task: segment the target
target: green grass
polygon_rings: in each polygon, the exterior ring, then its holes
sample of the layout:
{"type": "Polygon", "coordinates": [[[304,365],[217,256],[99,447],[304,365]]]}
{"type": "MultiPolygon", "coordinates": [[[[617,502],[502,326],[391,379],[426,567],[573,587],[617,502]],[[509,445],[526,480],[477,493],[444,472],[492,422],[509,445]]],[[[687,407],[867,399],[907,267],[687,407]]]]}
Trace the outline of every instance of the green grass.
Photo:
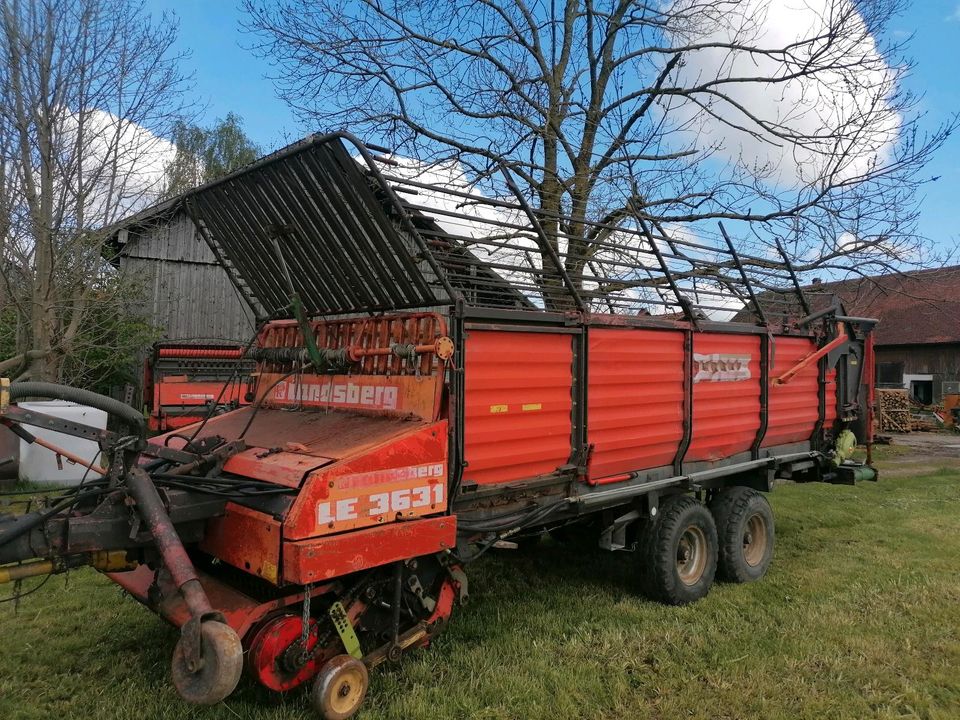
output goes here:
{"type": "MultiPolygon", "coordinates": [[[[926,477],[900,477],[854,487],[814,485],[780,487],[771,497],[779,524],[775,564],[764,582],[748,585],[717,585],[703,602],[674,609],[645,601],[633,593],[634,556],[542,543],[536,553],[502,553],[470,566],[472,600],[430,650],[415,651],[398,665],[376,671],[362,719],[458,718],[499,719],[657,718],[764,719],[959,718],[960,706],[960,471],[948,466],[926,477]]],[[[302,692],[279,698],[244,681],[230,700],[212,708],[185,707],[168,684],[168,661],[177,634],[94,572],[85,571],[52,580],[39,592],[23,601],[16,617],[8,603],[0,607],[0,718],[216,718],[287,719],[312,717],[302,692]]]]}

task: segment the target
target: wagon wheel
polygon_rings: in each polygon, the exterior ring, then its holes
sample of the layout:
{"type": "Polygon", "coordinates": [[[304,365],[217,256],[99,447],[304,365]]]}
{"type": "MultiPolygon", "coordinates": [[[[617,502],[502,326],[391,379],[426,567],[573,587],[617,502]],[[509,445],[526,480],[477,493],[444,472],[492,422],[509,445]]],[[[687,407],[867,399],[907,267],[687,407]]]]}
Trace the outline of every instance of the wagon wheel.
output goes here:
{"type": "Polygon", "coordinates": [[[652,599],[672,605],[680,605],[693,602],[705,596],[712,586],[717,565],[718,541],[714,520],[709,510],[691,496],[677,495],[664,499],[656,516],[643,521],[639,534],[640,587],[652,599]]]}
{"type": "Polygon", "coordinates": [[[338,655],[326,663],[318,674],[311,691],[311,704],[323,720],[346,720],[355,714],[365,698],[369,682],[369,676],[365,663],[348,655],[338,655]]]}
{"type": "Polygon", "coordinates": [[[172,677],[174,686],[181,697],[188,702],[201,705],[214,705],[229,696],[238,684],[243,669],[243,651],[240,639],[234,630],[224,623],[210,620],[201,624],[202,666],[193,671],[189,668],[183,639],[177,642],[172,659],[172,677]]]}
{"type": "Polygon", "coordinates": [[[720,550],[717,577],[722,580],[741,583],[758,580],[764,576],[768,569],[774,552],[775,532],[773,511],[764,496],[751,488],[739,486],[722,489],[711,501],[710,508],[715,518],[720,542],[720,550]]]}

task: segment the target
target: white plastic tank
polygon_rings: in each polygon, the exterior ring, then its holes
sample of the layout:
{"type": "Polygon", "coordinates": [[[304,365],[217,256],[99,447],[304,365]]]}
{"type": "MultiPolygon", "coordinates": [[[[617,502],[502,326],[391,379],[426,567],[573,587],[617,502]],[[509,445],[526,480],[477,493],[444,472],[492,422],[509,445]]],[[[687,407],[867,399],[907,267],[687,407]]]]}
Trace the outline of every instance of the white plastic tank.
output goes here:
{"type": "MultiPolygon", "coordinates": [[[[77,485],[85,478],[89,480],[99,478],[100,474],[74,463],[35,443],[29,444],[20,439],[19,479],[24,482],[61,485],[77,485]]],[[[64,401],[50,401],[22,402],[18,404],[21,408],[49,415],[101,429],[106,429],[107,413],[95,408],[64,401]]],[[[28,432],[77,456],[90,464],[100,464],[100,449],[96,442],[75,437],[40,427],[23,426],[28,432]]]]}

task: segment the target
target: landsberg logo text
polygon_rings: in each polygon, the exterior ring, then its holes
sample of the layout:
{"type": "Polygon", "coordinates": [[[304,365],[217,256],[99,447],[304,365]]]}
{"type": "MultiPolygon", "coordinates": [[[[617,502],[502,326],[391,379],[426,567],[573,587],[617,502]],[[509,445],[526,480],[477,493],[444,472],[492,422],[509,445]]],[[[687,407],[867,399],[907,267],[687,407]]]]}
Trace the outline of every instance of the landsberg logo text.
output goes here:
{"type": "Polygon", "coordinates": [[[750,366],[751,354],[731,354],[723,353],[701,354],[694,353],[693,357],[695,369],[693,382],[723,382],[747,380],[751,378],[750,366]]]}
{"type": "Polygon", "coordinates": [[[395,385],[371,385],[349,381],[347,382],[324,382],[310,383],[280,382],[274,390],[274,399],[278,401],[297,402],[309,404],[324,404],[347,405],[383,409],[396,409],[398,404],[399,388],[395,385]]]}

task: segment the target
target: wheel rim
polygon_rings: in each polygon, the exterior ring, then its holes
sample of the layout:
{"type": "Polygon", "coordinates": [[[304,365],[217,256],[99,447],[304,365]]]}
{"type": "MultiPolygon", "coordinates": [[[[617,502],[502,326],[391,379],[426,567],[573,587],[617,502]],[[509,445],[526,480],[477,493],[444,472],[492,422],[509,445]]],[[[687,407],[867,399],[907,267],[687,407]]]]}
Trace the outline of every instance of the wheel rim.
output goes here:
{"type": "Polygon", "coordinates": [[[707,545],[706,536],[702,529],[696,526],[689,526],[683,532],[678,543],[676,561],[679,578],[685,585],[694,585],[701,579],[707,564],[707,545]]]}
{"type": "Polygon", "coordinates": [[[748,518],[744,526],[743,543],[743,554],[746,563],[752,567],[756,567],[762,563],[767,550],[768,542],[767,523],[762,514],[756,513],[748,518]]]}
{"type": "Polygon", "coordinates": [[[348,714],[359,705],[363,698],[365,687],[365,681],[360,669],[348,667],[343,670],[335,682],[331,683],[328,704],[337,714],[348,714]]]}

